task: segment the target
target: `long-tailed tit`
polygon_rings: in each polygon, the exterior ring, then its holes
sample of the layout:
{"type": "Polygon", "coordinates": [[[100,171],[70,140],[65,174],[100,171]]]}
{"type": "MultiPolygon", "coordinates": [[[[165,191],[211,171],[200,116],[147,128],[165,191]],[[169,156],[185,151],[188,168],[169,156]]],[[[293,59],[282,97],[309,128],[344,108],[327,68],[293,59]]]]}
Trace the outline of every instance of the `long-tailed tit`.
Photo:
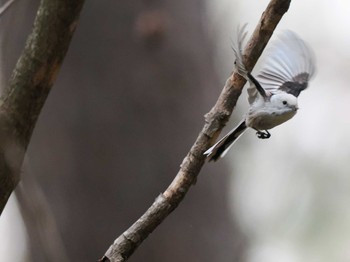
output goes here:
{"type": "Polygon", "coordinates": [[[298,109],[298,103],[297,98],[301,92],[307,88],[308,82],[315,73],[315,60],[313,52],[309,46],[292,31],[285,31],[272,45],[267,51],[266,59],[259,73],[255,79],[248,70],[247,71],[243,63],[242,45],[247,34],[244,27],[237,31],[237,37],[233,44],[233,50],[236,58],[235,67],[238,73],[248,80],[250,84],[248,90],[248,99],[250,106],[249,110],[245,117],[237,127],[232,130],[204,153],[209,159],[215,161],[226,154],[233,144],[244,132],[249,127],[257,131],[258,138],[265,139],[271,136],[268,130],[285,122],[293,117],[296,113],[298,109]]]}

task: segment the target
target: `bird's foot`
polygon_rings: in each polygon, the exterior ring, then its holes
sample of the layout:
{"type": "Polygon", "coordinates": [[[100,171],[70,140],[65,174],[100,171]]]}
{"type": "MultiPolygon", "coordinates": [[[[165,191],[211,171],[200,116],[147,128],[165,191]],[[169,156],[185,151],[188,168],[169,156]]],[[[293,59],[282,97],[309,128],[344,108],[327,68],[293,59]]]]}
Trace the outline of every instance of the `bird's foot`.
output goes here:
{"type": "Polygon", "coordinates": [[[259,139],[266,139],[270,138],[271,135],[266,129],[265,132],[261,131],[257,131],[256,134],[259,139]]]}

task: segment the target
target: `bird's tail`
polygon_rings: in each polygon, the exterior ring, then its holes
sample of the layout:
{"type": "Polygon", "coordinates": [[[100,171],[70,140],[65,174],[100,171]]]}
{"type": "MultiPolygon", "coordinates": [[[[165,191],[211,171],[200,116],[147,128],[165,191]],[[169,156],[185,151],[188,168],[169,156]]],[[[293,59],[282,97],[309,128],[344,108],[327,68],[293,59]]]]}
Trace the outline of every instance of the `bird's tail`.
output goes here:
{"type": "Polygon", "coordinates": [[[204,153],[211,162],[213,160],[216,161],[220,158],[224,157],[229,150],[233,144],[244,132],[247,128],[245,121],[244,119],[237,127],[232,130],[204,153]]]}

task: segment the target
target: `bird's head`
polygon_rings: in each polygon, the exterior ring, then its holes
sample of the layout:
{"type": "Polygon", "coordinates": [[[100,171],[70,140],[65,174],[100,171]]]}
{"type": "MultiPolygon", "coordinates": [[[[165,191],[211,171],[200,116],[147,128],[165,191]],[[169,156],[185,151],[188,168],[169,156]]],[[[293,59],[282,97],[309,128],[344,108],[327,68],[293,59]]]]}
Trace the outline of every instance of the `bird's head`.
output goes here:
{"type": "Polygon", "coordinates": [[[270,100],[272,105],[277,108],[282,110],[291,111],[297,111],[298,109],[298,102],[296,97],[290,94],[286,93],[279,93],[281,94],[276,94],[272,95],[270,100]]]}

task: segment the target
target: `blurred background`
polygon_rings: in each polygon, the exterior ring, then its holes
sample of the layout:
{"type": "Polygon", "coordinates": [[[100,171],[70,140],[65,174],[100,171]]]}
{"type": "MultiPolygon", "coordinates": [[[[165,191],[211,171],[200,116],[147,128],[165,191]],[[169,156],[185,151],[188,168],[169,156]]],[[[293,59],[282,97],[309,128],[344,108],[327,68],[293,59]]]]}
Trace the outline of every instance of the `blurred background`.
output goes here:
{"type": "MultiPolygon", "coordinates": [[[[87,0],[75,35],[56,83],[45,105],[34,133],[24,165],[21,183],[0,218],[0,261],[95,261],[102,256],[114,239],[136,220],[173,179],[181,162],[204,124],[203,116],[212,107],[232,69],[234,59],[231,49],[231,39],[238,24],[249,23],[248,29],[252,31],[269,1],[198,1],[167,1],[149,0],[127,1],[87,0]]],[[[235,261],[258,262],[350,261],[350,209],[348,205],[350,197],[350,177],[348,173],[350,119],[346,116],[350,107],[350,92],[347,88],[350,59],[348,27],[350,2],[343,0],[326,1],[314,0],[307,1],[294,0],[275,33],[287,28],[295,31],[313,47],[317,58],[317,74],[299,100],[299,113],[290,121],[272,130],[272,137],[267,140],[258,140],[253,131],[248,131],[235,145],[228,156],[222,161],[205,165],[196,184],[179,207],[138,249],[129,261],[235,261]]],[[[39,0],[17,1],[0,20],[2,82],[4,86],[23,47],[32,24],[39,0]]],[[[249,107],[244,92],[224,134],[239,121],[249,107]]]]}

